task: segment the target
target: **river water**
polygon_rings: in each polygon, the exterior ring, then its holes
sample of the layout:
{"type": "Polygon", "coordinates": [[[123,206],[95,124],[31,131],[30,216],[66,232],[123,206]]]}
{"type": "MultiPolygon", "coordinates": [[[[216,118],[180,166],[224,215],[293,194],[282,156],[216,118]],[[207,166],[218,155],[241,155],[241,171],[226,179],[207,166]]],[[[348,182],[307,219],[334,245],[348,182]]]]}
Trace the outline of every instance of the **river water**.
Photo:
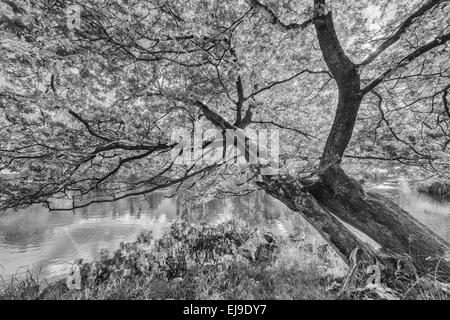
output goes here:
{"type": "MultiPolygon", "coordinates": [[[[75,214],[71,212],[50,212],[41,206],[34,206],[24,210],[0,213],[0,274],[6,281],[13,275],[23,276],[28,269],[38,273],[39,277],[51,281],[65,276],[74,260],[82,258],[88,261],[97,258],[101,249],[115,250],[121,242],[134,241],[140,232],[151,229],[155,237],[159,237],[168,227],[182,215],[197,223],[219,223],[234,219],[244,220],[250,225],[285,236],[306,239],[313,242],[321,241],[318,235],[307,222],[288,209],[281,203],[262,192],[254,193],[250,195],[221,200],[214,199],[197,206],[185,206],[180,199],[166,197],[166,192],[157,192],[143,196],[126,199],[113,203],[101,204],[78,210],[75,214]]],[[[396,179],[386,179],[381,183],[371,185],[370,189],[388,196],[395,200],[401,206],[450,242],[450,203],[443,203],[426,195],[417,193],[396,179]]]]}

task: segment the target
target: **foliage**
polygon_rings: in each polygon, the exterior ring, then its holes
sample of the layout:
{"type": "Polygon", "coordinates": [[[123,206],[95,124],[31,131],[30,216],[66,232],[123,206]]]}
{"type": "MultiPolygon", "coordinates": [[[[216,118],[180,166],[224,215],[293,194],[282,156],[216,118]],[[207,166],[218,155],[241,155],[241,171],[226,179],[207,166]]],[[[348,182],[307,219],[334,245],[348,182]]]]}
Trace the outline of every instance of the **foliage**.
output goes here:
{"type": "Polygon", "coordinates": [[[448,183],[437,181],[433,181],[435,182],[425,184],[423,183],[417,186],[418,191],[432,195],[436,196],[442,199],[450,199],[450,183],[446,182],[448,183]]]}
{"type": "Polygon", "coordinates": [[[81,264],[82,290],[69,290],[64,280],[49,285],[33,278],[31,273],[26,280],[15,279],[10,283],[4,282],[0,295],[0,299],[307,299],[328,298],[332,296],[327,287],[333,280],[319,272],[320,259],[313,256],[309,249],[300,245],[284,245],[277,262],[260,264],[249,259],[243,247],[250,242],[259,243],[255,233],[251,233],[244,227],[231,222],[212,227],[194,227],[184,223],[175,225],[160,239],[156,240],[148,233],[140,235],[136,242],[124,244],[110,256],[105,252],[97,261],[81,264]]]}
{"type": "MultiPolygon", "coordinates": [[[[205,129],[215,127],[196,100],[206,104],[211,112],[238,126],[247,112],[252,115],[248,128],[280,128],[282,171],[300,175],[316,170],[337,101],[336,86],[324,62],[314,33],[307,30],[283,30],[268,20],[266,14],[248,1],[131,1],[33,1],[1,2],[0,115],[0,208],[41,202],[50,206],[52,197],[72,198],[101,188],[109,201],[137,190],[143,192],[178,184],[195,175],[204,178],[185,192],[206,197],[223,194],[247,192],[254,187],[248,171],[206,167],[202,162],[195,166],[175,165],[171,160],[171,133],[177,128],[192,130],[195,121],[200,121],[205,129]],[[67,25],[67,8],[75,3],[81,6],[81,29],[70,30],[67,25]],[[138,189],[150,184],[153,188],[138,189]]],[[[365,84],[377,78],[384,69],[397,68],[384,79],[376,93],[364,96],[352,140],[347,151],[348,158],[361,162],[392,161],[422,169],[422,176],[442,177],[448,174],[450,114],[446,108],[448,85],[448,46],[444,43],[404,66],[396,67],[401,59],[433,37],[444,33],[449,21],[448,6],[445,2],[415,19],[394,44],[370,63],[361,65],[358,71],[365,84]]],[[[331,10],[343,48],[356,63],[374,52],[384,38],[390,35],[421,5],[420,1],[338,1],[326,6],[326,12],[331,10]]],[[[295,25],[324,13],[307,0],[261,2],[284,25],[295,25]]],[[[73,205],[84,205],[83,197],[75,197],[73,205]]]]}
{"type": "MultiPolygon", "coordinates": [[[[13,276],[10,281],[3,280],[0,290],[0,300],[7,299],[334,299],[339,297],[345,269],[334,253],[311,250],[311,243],[283,241],[279,242],[280,247],[276,261],[265,263],[249,259],[246,249],[255,252],[255,247],[261,243],[261,236],[257,233],[249,233],[247,229],[234,223],[227,223],[212,227],[192,227],[186,224],[175,224],[161,239],[155,240],[149,232],[139,236],[136,242],[124,244],[110,256],[105,252],[97,261],[81,264],[82,290],[68,290],[65,280],[49,283],[42,281],[29,272],[24,280],[13,276]],[[207,243],[229,243],[238,249],[230,254],[230,250],[213,250],[207,243]],[[211,252],[215,253],[215,258],[206,262],[197,258],[210,256],[211,252]],[[191,234],[185,238],[180,238],[180,234],[191,234]],[[231,259],[221,259],[228,255],[231,259]]],[[[408,284],[404,293],[395,293],[402,299],[449,299],[449,284],[437,281],[435,275],[430,274],[408,284]]],[[[381,299],[385,294],[366,288],[354,288],[351,299],[381,299]]]]}
{"type": "MultiPolygon", "coordinates": [[[[324,167],[339,162],[372,164],[381,161],[411,167],[422,178],[449,179],[450,162],[449,53],[450,6],[447,1],[374,1],[276,0],[226,1],[138,0],[36,1],[27,6],[25,0],[14,2],[2,0],[1,5],[0,84],[0,210],[39,203],[55,211],[56,198],[69,199],[68,205],[61,210],[75,210],[97,203],[109,202],[174,186],[188,198],[246,194],[265,184],[254,185],[260,177],[259,165],[242,167],[229,163],[209,164],[203,161],[187,164],[174,161],[183,156],[178,142],[171,139],[174,132],[184,128],[188,142],[198,122],[205,129],[215,129],[218,136],[229,130],[280,128],[281,173],[274,180],[288,173],[301,182],[324,174],[324,167]],[[67,10],[72,4],[81,6],[81,28],[72,29],[68,23],[67,10]],[[89,198],[93,191],[101,191],[103,196],[96,199],[89,198]]],[[[164,278],[175,278],[189,271],[188,260],[195,256],[195,263],[206,264],[230,253],[224,247],[231,242],[231,257],[239,243],[235,238],[217,238],[215,234],[199,240],[195,230],[190,238],[165,244],[173,251],[162,260],[164,278]]],[[[101,282],[106,273],[117,278],[153,272],[153,264],[140,266],[137,261],[149,259],[137,248],[124,246],[98,273],[94,267],[93,277],[101,282]]],[[[389,231],[396,223],[390,214],[379,220],[389,231]]],[[[445,246],[430,236],[440,254],[445,246]]],[[[215,148],[207,141],[202,146],[201,152],[215,148]]],[[[400,251],[410,249],[405,240],[400,251]]],[[[357,224],[351,216],[345,222],[357,224]]],[[[363,189],[355,182],[357,192],[363,189]]]]}

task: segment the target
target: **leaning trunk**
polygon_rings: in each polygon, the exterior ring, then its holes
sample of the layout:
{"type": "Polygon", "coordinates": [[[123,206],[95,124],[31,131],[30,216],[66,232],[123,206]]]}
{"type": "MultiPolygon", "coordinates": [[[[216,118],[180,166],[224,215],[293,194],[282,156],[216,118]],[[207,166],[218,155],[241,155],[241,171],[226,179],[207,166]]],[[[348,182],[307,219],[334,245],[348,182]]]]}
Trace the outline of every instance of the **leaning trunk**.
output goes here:
{"type": "Polygon", "coordinates": [[[270,180],[265,180],[259,184],[269,193],[283,202],[293,210],[301,213],[310,222],[347,262],[352,251],[357,247],[362,248],[364,258],[370,263],[376,260],[384,265],[385,278],[394,279],[400,271],[413,278],[431,272],[446,278],[450,273],[450,263],[443,258],[449,247],[448,243],[393,202],[377,194],[365,191],[357,181],[347,176],[339,165],[351,138],[363,95],[357,67],[345,53],[339,41],[335,30],[331,11],[324,13],[319,9],[325,5],[325,0],[314,0],[315,6],[318,10],[314,19],[314,23],[323,58],[336,82],[339,92],[336,114],[321,159],[316,179],[312,181],[301,181],[293,178],[283,179],[274,177],[270,180]],[[357,238],[341,221],[351,225],[377,242],[382,248],[380,252],[375,252],[357,238]]]}
{"type": "Polygon", "coordinates": [[[321,206],[343,221],[356,228],[378,243],[386,254],[393,254],[413,264],[418,276],[432,272],[446,280],[450,275],[450,264],[442,257],[446,254],[449,247],[447,242],[392,201],[378,194],[371,192],[366,192],[356,180],[346,175],[339,166],[329,168],[321,173],[320,181],[308,190],[321,206]]]}
{"type": "Polygon", "coordinates": [[[358,285],[364,286],[369,276],[364,274],[367,266],[376,264],[382,269],[382,279],[384,284],[401,291],[407,290],[418,277],[432,273],[438,280],[448,282],[450,274],[450,263],[443,258],[449,245],[444,240],[397,205],[388,199],[375,193],[365,192],[358,182],[352,178],[347,176],[341,168],[337,166],[324,172],[312,186],[309,182],[288,176],[267,178],[258,183],[264,190],[282,202],[292,210],[302,215],[322,236],[350,267],[354,267],[357,262],[360,272],[358,285]],[[382,249],[376,250],[358,237],[345,226],[344,222],[358,230],[378,243],[382,249]],[[351,261],[351,254],[356,248],[360,249],[355,261],[351,261]]]}
{"type": "Polygon", "coordinates": [[[327,242],[340,256],[347,264],[350,264],[349,258],[352,251],[356,248],[362,249],[361,252],[365,259],[375,263],[376,257],[376,253],[353,233],[337,218],[328,212],[327,209],[323,208],[312,195],[304,191],[302,183],[293,177],[284,175],[283,177],[271,178],[265,178],[257,184],[268,193],[283,203],[290,209],[301,214],[304,219],[310,223],[327,242]]]}

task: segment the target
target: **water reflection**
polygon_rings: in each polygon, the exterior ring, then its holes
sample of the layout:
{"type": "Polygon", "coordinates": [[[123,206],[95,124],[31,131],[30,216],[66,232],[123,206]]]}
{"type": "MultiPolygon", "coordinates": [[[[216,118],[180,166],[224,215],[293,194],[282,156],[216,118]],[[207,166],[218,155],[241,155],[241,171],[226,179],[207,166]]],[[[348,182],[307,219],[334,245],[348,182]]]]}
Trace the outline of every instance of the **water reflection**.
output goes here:
{"type": "Polygon", "coordinates": [[[435,197],[426,194],[420,193],[411,188],[401,179],[398,181],[388,179],[382,184],[372,187],[377,192],[389,196],[399,204],[403,208],[423,223],[431,228],[445,239],[450,241],[450,203],[441,200],[435,197]]]}
{"type": "Polygon", "coordinates": [[[168,192],[157,192],[142,196],[124,199],[117,202],[97,204],[77,210],[76,214],[69,212],[50,212],[41,206],[35,206],[17,212],[9,211],[0,216],[0,273],[7,276],[16,273],[18,266],[20,275],[28,268],[40,271],[41,277],[52,280],[66,274],[72,262],[81,257],[87,260],[91,260],[98,256],[101,249],[105,248],[113,250],[123,241],[133,241],[140,232],[150,229],[157,238],[179,217],[195,223],[220,223],[235,218],[244,220],[251,226],[268,229],[275,233],[305,237],[318,237],[309,225],[276,200],[261,191],[248,196],[226,199],[214,199],[197,205],[186,205],[180,197],[167,197],[168,192]]]}
{"type": "MultiPolygon", "coordinates": [[[[112,203],[97,204],[79,210],[74,214],[70,212],[50,212],[40,205],[16,212],[8,211],[0,216],[0,274],[6,277],[17,272],[21,274],[28,268],[39,270],[42,278],[53,280],[66,275],[71,263],[80,257],[86,260],[91,260],[97,257],[102,248],[113,250],[123,241],[133,241],[140,232],[151,229],[157,238],[168,228],[172,222],[181,217],[195,223],[219,223],[235,218],[244,220],[251,226],[268,229],[275,233],[287,236],[315,241],[321,241],[315,231],[297,214],[293,213],[283,205],[263,192],[258,192],[246,196],[227,199],[215,199],[196,205],[188,205],[179,197],[167,197],[168,192],[157,192],[143,196],[125,199],[112,203]]],[[[450,204],[441,203],[430,197],[414,192],[398,179],[387,176],[381,181],[366,187],[392,198],[403,207],[446,239],[450,241],[450,204]]]]}

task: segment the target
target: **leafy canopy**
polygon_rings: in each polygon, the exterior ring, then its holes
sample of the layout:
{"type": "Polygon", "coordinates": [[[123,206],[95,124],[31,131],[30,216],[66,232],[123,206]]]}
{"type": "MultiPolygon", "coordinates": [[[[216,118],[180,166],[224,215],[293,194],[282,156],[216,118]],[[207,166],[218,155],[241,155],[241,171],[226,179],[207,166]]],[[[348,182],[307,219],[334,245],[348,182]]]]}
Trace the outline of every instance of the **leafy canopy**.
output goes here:
{"type": "MultiPolygon", "coordinates": [[[[330,1],[324,6],[318,7],[308,0],[258,1],[155,0],[71,1],[61,0],[17,1],[1,0],[0,86],[0,208],[48,202],[51,197],[70,197],[101,189],[105,193],[102,202],[174,185],[191,187],[185,192],[204,196],[248,192],[254,189],[249,169],[226,166],[180,165],[174,163],[170,153],[176,146],[170,138],[176,127],[192,130],[195,122],[200,121],[205,129],[219,127],[212,119],[217,116],[236,128],[280,128],[282,171],[300,175],[313,172],[316,168],[332,122],[338,97],[336,84],[323,59],[312,21],[317,14],[332,12],[338,37],[344,50],[357,65],[362,82],[368,88],[346,156],[353,161],[397,161],[405,165],[421,168],[429,176],[447,176],[450,162],[450,115],[447,97],[449,86],[449,47],[444,37],[449,31],[450,13],[447,1],[330,1]],[[69,28],[67,10],[73,4],[81,6],[81,29],[69,28]],[[412,59],[404,60],[435,39],[442,42],[412,59]],[[203,178],[194,186],[190,186],[198,177],[203,178]]],[[[72,205],[77,206],[87,204],[79,199],[72,205]]]]}

